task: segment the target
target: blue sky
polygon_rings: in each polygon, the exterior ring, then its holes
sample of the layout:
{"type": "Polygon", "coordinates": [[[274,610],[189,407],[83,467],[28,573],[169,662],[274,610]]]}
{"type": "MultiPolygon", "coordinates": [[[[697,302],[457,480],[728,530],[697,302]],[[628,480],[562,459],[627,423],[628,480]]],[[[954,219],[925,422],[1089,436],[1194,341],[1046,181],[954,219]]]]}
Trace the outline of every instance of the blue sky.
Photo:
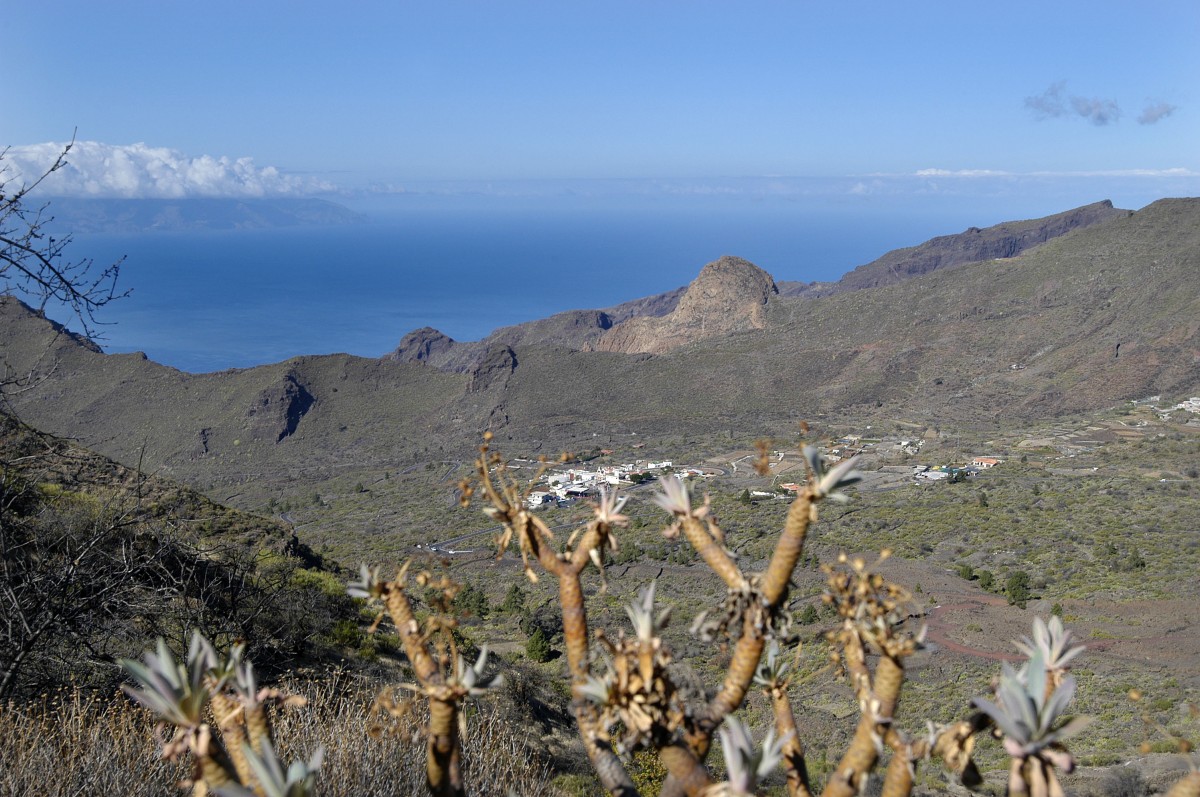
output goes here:
{"type": "Polygon", "coordinates": [[[71,137],[96,144],[77,156],[82,172],[61,184],[61,193],[297,193],[337,190],[407,190],[436,181],[466,181],[475,186],[514,180],[648,179],[689,192],[747,185],[731,178],[784,178],[820,191],[1054,191],[1135,206],[1161,195],[1200,194],[1200,2],[1057,2],[1052,3],[550,2],[105,2],[7,0],[2,13],[8,76],[0,106],[0,144],[15,146],[8,162],[29,168],[47,151],[21,148],[71,137]]]}

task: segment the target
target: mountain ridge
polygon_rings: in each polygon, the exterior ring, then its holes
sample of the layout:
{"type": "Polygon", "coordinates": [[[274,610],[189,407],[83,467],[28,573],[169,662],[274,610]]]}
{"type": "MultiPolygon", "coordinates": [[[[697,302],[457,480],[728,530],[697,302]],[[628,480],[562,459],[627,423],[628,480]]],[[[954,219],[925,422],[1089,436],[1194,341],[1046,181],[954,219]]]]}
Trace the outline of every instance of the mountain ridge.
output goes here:
{"type": "Polygon", "coordinates": [[[889,285],[814,298],[767,295],[756,325],[651,353],[589,351],[556,344],[552,337],[489,343],[482,357],[459,369],[441,369],[424,360],[383,360],[337,355],[306,356],[267,366],[199,375],[182,373],[134,355],[105,355],[86,348],[13,299],[0,300],[0,342],[12,369],[43,370],[39,385],[10,399],[22,416],[50,432],[75,436],[122,462],[137,461],[188,482],[227,483],[250,477],[314,478],[346,467],[469,451],[485,428],[532,450],[579,447],[598,435],[763,434],[786,428],[798,418],[834,417],[868,425],[873,418],[902,417],[917,424],[991,424],[1101,408],[1155,393],[1195,395],[1200,374],[1200,198],[1159,201],[1135,213],[1071,231],[1011,258],[937,270],[889,285]]]}
{"type": "MultiPolygon", "coordinates": [[[[521,345],[535,342],[582,350],[631,351],[660,351],[672,345],[662,338],[681,343],[696,337],[697,327],[681,319],[677,323],[654,321],[673,314],[693,284],[601,310],[574,310],[498,329],[480,341],[457,342],[430,326],[406,334],[393,352],[383,356],[387,359],[404,362],[419,361],[444,370],[463,372],[470,370],[496,345],[521,345]]],[[[816,298],[898,282],[938,270],[999,257],[1011,257],[1068,232],[1129,215],[1132,211],[1118,209],[1107,199],[1042,218],[1002,223],[985,228],[972,227],[961,233],[935,237],[920,245],[893,250],[844,274],[837,282],[779,282],[770,293],[785,297],[816,298]]],[[[744,310],[753,315],[758,290],[749,286],[744,310]]],[[[718,309],[718,328],[727,320],[718,309]]],[[[736,297],[726,296],[726,302],[734,302],[736,297]]]]}

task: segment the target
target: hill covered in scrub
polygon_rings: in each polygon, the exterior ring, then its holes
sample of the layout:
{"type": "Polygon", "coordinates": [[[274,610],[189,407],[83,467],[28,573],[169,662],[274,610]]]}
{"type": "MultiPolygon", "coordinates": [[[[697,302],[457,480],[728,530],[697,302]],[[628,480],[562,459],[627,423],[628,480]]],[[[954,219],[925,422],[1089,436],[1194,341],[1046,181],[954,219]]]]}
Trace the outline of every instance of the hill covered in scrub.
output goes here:
{"type": "Polygon", "coordinates": [[[355,616],[331,567],[296,538],[283,523],[227,508],[180,484],[148,476],[67,441],[42,434],[0,412],[0,590],[6,622],[0,625],[0,699],[43,692],[68,683],[107,690],[119,679],[116,660],[135,655],[157,635],[184,647],[193,627],[225,642],[246,639],[267,672],[339,653],[332,636],[337,622],[355,616]]]}
{"type": "MultiPolygon", "coordinates": [[[[902,417],[913,423],[987,425],[1093,410],[1153,394],[1192,395],[1200,383],[1200,199],[1166,200],[1067,232],[1018,255],[938,270],[894,283],[811,299],[774,294],[770,277],[745,261],[729,258],[709,267],[665,314],[613,323],[575,349],[534,325],[455,361],[455,345],[428,333],[409,340],[408,355],[378,360],[340,355],[301,357],[273,365],[201,375],[184,374],[135,355],[102,355],[11,298],[0,303],[0,342],[14,372],[43,372],[37,386],[11,399],[21,416],[54,433],[75,436],[125,464],[141,459],[149,469],[202,486],[274,477],[328,479],[341,468],[372,463],[391,468],[433,454],[463,454],[486,428],[528,451],[593,446],[597,436],[759,435],[790,427],[797,418],[837,417],[861,424],[879,417],[902,417]],[[653,352],[596,351],[598,341],[631,325],[673,341],[669,350],[653,352]],[[722,292],[708,291],[710,305],[699,301],[719,265],[722,292]],[[714,329],[704,320],[714,313],[722,318],[714,329]]],[[[555,317],[558,329],[583,327],[555,317]]]]}

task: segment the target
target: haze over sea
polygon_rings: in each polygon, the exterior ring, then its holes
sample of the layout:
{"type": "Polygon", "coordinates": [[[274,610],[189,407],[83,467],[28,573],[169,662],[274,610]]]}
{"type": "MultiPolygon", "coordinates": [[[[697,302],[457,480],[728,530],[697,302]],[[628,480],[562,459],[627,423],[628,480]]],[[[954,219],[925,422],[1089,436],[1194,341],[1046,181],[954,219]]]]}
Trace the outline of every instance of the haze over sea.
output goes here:
{"type": "Polygon", "coordinates": [[[457,197],[450,201],[379,200],[368,209],[369,221],[359,225],[229,231],[78,235],[70,250],[74,257],[92,257],[99,266],[126,255],[121,281],[133,294],[103,310],[102,346],[111,353],[142,351],[155,361],[187,371],[202,372],[281,361],[298,355],[343,352],[375,358],[392,350],[405,333],[429,325],[459,340],[477,340],[495,329],[571,309],[602,308],[688,284],[704,264],[726,254],[744,256],[781,280],[832,280],[896,247],[915,245],[935,235],[1068,209],[1068,204],[1011,216],[998,209],[956,207],[946,202],[886,206],[706,200],[593,203],[567,199],[506,201],[457,197]]]}

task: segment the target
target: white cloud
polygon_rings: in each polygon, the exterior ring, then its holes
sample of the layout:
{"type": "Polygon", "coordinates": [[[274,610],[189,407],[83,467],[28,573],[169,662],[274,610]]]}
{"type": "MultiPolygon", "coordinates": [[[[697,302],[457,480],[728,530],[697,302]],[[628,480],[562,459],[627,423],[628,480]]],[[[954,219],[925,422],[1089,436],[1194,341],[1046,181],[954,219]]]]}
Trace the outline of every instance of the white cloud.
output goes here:
{"type": "MultiPolygon", "coordinates": [[[[183,198],[206,197],[252,198],[308,195],[336,190],[332,184],[314,179],[283,174],[274,167],[257,167],[251,159],[208,156],[190,157],[176,150],[139,143],[130,145],[112,145],[91,141],[74,143],[67,157],[67,164],[46,178],[38,191],[53,196],[124,198],[183,198]]],[[[63,150],[65,144],[49,142],[10,148],[4,157],[5,177],[17,184],[37,179],[63,150]]]]}

